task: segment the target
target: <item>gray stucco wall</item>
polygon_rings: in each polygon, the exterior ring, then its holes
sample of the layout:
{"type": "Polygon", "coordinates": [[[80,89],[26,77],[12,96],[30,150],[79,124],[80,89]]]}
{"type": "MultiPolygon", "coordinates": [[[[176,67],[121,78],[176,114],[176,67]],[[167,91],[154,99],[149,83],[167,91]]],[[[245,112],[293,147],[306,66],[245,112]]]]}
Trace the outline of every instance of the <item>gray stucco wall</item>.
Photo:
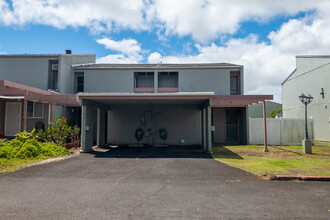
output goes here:
{"type": "MultiPolygon", "coordinates": [[[[230,69],[181,69],[177,70],[173,69],[164,69],[160,70],[154,70],[155,74],[155,84],[157,87],[157,76],[158,72],[167,72],[165,71],[179,72],[178,81],[179,92],[215,92],[216,95],[230,95],[230,69]]],[[[113,69],[105,70],[94,70],[84,70],[84,75],[85,85],[84,92],[126,92],[130,93],[133,92],[134,86],[134,72],[138,71],[142,72],[145,71],[153,71],[151,70],[117,70],[113,69]]],[[[241,91],[243,95],[243,73],[241,73],[241,91]]],[[[236,68],[231,70],[240,70],[236,68]]]]}
{"type": "Polygon", "coordinates": [[[84,70],[84,92],[127,92],[132,93],[134,85],[134,70],[84,70]]]}
{"type": "Polygon", "coordinates": [[[179,70],[179,92],[213,92],[217,95],[230,95],[230,69],[214,69],[196,70],[188,69],[186,70],[179,70]]]}
{"type": "Polygon", "coordinates": [[[135,138],[135,132],[138,127],[141,127],[141,119],[144,115],[144,113],[148,111],[152,113],[152,120],[146,122],[145,127],[142,127],[144,131],[151,130],[150,137],[145,137],[139,142],[141,143],[152,144],[153,138],[156,138],[155,144],[186,145],[202,145],[201,109],[193,106],[179,107],[163,106],[165,107],[112,107],[108,113],[108,127],[107,142],[113,144],[137,144],[137,140],[135,138]],[[162,128],[165,128],[168,133],[168,138],[165,142],[161,140],[157,131],[162,128]],[[159,113],[159,117],[155,117],[155,113],[159,113]],[[184,143],[180,142],[184,139],[184,143]]]}
{"type": "Polygon", "coordinates": [[[304,118],[304,106],[299,99],[298,96],[303,93],[307,95],[310,93],[314,98],[311,104],[308,105],[308,117],[314,117],[314,125],[315,139],[318,140],[330,141],[330,87],[330,58],[327,59],[327,65],[323,65],[326,61],[323,59],[317,61],[318,58],[306,58],[306,64],[300,58],[297,62],[297,72],[300,74],[293,74],[282,86],[283,115],[284,118],[304,118]],[[322,63],[323,66],[315,69],[316,63],[322,63]],[[324,99],[321,94],[322,87],[324,90],[324,99]],[[300,70],[300,65],[304,64],[302,70],[300,70]],[[306,67],[310,62],[311,68],[306,67]],[[305,70],[310,70],[306,72],[302,72],[305,70]]]}
{"type": "Polygon", "coordinates": [[[94,63],[95,63],[96,59],[95,55],[84,55],[74,54],[70,55],[66,54],[62,54],[60,55],[59,56],[59,89],[60,93],[71,94],[75,93],[74,92],[75,84],[74,86],[75,81],[74,74],[71,67],[73,64],[94,63]]]}
{"type": "MultiPolygon", "coordinates": [[[[259,103],[248,107],[249,109],[249,117],[254,118],[263,118],[263,103],[259,103]]],[[[277,110],[282,107],[282,104],[270,101],[269,101],[267,102],[266,103],[266,117],[269,117],[273,110],[277,110]]]]}
{"type": "Polygon", "coordinates": [[[24,57],[0,57],[0,80],[6,80],[38,88],[48,90],[48,82],[49,60],[51,59],[56,60],[56,57],[52,58],[48,57],[31,57],[28,56],[24,57]]]}

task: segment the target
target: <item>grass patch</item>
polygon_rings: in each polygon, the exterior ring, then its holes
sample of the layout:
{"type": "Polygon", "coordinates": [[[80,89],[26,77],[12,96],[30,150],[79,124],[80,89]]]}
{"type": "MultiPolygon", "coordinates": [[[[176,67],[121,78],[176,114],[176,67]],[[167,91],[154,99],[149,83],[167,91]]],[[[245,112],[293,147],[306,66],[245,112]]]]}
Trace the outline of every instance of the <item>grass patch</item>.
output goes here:
{"type": "Polygon", "coordinates": [[[328,142],[315,141],[315,144],[318,145],[323,145],[330,146],[330,143],[328,142]]]}
{"type": "Polygon", "coordinates": [[[21,168],[28,166],[28,165],[42,160],[43,159],[20,159],[12,158],[10,159],[0,158],[0,174],[7,172],[9,172],[20,169],[21,168]]]}
{"type": "Polygon", "coordinates": [[[268,146],[269,152],[265,153],[263,151],[264,145],[243,145],[241,146],[219,146],[213,147],[213,152],[212,156],[217,160],[232,166],[237,167],[262,177],[268,177],[276,175],[300,175],[323,176],[330,176],[330,149],[314,146],[312,147],[313,154],[302,154],[302,146],[268,146]]]}

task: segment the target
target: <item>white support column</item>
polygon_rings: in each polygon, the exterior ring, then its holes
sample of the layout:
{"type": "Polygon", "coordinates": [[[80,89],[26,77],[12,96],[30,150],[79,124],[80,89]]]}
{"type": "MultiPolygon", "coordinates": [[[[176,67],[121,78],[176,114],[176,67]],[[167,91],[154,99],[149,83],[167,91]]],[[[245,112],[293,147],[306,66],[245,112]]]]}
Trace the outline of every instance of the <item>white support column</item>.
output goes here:
{"type": "Polygon", "coordinates": [[[158,93],[158,72],[156,69],[154,72],[154,93],[158,93]]]}
{"type": "Polygon", "coordinates": [[[97,108],[97,133],[96,142],[97,142],[96,144],[99,148],[100,146],[100,137],[101,135],[100,136],[101,130],[101,125],[100,127],[101,122],[100,124],[101,118],[101,109],[99,108],[97,108]]]}
{"type": "Polygon", "coordinates": [[[93,108],[87,105],[82,105],[82,117],[81,124],[82,122],[81,135],[81,152],[88,152],[92,151],[93,143],[93,108]]]}
{"type": "Polygon", "coordinates": [[[211,107],[210,105],[206,107],[206,113],[207,117],[206,120],[207,124],[206,128],[207,132],[207,151],[208,153],[212,153],[212,136],[211,125],[212,127],[211,122],[211,107]]]}
{"type": "Polygon", "coordinates": [[[207,150],[207,138],[206,131],[207,133],[206,126],[207,128],[206,117],[206,108],[203,108],[202,113],[202,144],[204,149],[207,150]]]}
{"type": "Polygon", "coordinates": [[[97,108],[97,146],[99,147],[105,144],[105,132],[106,120],[105,122],[106,116],[106,110],[103,108],[97,108]]]}

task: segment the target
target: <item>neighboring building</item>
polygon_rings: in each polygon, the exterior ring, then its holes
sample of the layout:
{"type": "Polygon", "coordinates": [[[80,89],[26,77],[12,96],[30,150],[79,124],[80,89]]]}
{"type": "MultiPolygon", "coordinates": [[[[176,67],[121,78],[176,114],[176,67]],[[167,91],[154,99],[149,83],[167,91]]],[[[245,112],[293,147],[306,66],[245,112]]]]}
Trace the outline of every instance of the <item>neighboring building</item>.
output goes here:
{"type": "Polygon", "coordinates": [[[315,140],[326,141],[330,141],[330,88],[330,56],[296,56],[296,68],[282,84],[283,118],[305,118],[305,111],[304,106],[299,99],[298,96],[303,93],[306,95],[310,94],[314,97],[313,101],[308,106],[308,117],[313,117],[314,121],[314,130],[315,140]]]}
{"type": "MultiPolygon", "coordinates": [[[[252,105],[248,107],[249,117],[252,118],[263,118],[263,104],[261,103],[257,103],[259,104],[252,105]]],[[[282,108],[282,104],[271,101],[267,101],[266,104],[266,116],[269,117],[273,111],[273,110],[277,111],[278,109],[282,108]]],[[[275,114],[278,116],[279,116],[279,114],[275,114]]]]}
{"type": "Polygon", "coordinates": [[[247,105],[273,99],[273,95],[244,95],[243,78],[243,66],[224,63],[194,64],[95,64],[95,55],[82,55],[64,54],[62,55],[0,55],[0,99],[1,127],[8,131],[8,122],[18,119],[23,120],[24,127],[28,130],[33,128],[37,120],[43,120],[45,124],[58,115],[65,115],[68,119],[81,125],[82,145],[82,152],[90,151],[95,141],[98,146],[106,144],[117,145],[134,145],[138,144],[157,145],[200,145],[210,152],[213,143],[221,143],[246,144],[248,140],[247,105]],[[15,113],[18,105],[23,109],[15,113]],[[11,111],[13,114],[3,114],[4,111],[11,111]],[[58,71],[54,73],[57,64],[58,71]],[[38,78],[36,83],[32,78],[38,78]],[[21,84],[21,89],[16,91],[21,84]],[[58,92],[48,91],[50,89],[58,92]]]}
{"type": "Polygon", "coordinates": [[[37,121],[41,121],[46,125],[50,122],[51,117],[64,116],[70,116],[71,122],[79,125],[81,115],[81,109],[74,96],[66,95],[57,95],[57,93],[66,94],[71,94],[75,93],[76,85],[79,78],[72,71],[72,65],[79,63],[95,63],[95,55],[81,55],[65,54],[49,55],[43,54],[41,55],[0,55],[0,130],[7,137],[11,137],[23,130],[33,130],[37,121]]]}

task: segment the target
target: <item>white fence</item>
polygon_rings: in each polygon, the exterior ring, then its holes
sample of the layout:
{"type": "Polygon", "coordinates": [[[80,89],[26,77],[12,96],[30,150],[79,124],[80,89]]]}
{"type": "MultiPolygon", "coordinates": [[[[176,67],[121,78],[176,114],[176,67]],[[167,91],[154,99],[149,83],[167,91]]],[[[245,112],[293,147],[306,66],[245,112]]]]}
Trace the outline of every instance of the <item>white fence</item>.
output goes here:
{"type": "MultiPolygon", "coordinates": [[[[305,120],[302,118],[267,118],[267,141],[269,145],[301,145],[303,139],[305,134],[305,120]]],[[[249,118],[249,144],[264,144],[264,131],[263,118],[249,118]]],[[[308,134],[310,140],[314,140],[313,118],[308,118],[308,134]]]]}

